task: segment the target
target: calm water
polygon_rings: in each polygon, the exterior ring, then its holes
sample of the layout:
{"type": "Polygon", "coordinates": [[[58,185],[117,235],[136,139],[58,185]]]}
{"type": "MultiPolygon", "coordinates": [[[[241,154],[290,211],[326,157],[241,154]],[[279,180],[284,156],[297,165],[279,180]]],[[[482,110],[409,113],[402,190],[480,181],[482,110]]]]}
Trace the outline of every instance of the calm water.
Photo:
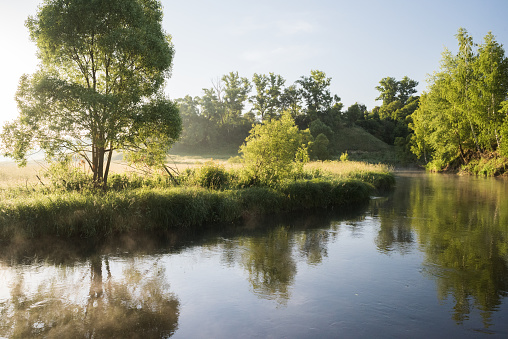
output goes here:
{"type": "Polygon", "coordinates": [[[27,337],[40,335],[50,337],[229,338],[426,338],[508,337],[508,181],[402,172],[397,175],[397,189],[388,196],[374,198],[369,205],[345,215],[324,212],[290,217],[248,221],[246,225],[202,234],[166,237],[163,242],[139,236],[121,239],[94,252],[83,245],[68,248],[54,240],[31,243],[21,242],[0,251],[0,337],[27,337]]]}

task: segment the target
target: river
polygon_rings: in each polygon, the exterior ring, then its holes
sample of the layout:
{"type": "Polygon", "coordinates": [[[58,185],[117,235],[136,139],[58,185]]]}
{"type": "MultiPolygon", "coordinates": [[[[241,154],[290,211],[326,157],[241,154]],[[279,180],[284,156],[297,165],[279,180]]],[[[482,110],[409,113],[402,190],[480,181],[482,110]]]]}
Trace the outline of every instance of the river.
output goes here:
{"type": "Polygon", "coordinates": [[[122,238],[93,250],[83,244],[68,246],[58,239],[27,242],[22,240],[0,251],[0,337],[175,338],[447,338],[508,337],[508,180],[464,177],[413,172],[397,172],[397,185],[394,191],[372,199],[369,204],[350,211],[322,211],[306,214],[252,218],[242,225],[226,226],[222,229],[182,235],[170,235],[157,239],[139,235],[122,238]]]}

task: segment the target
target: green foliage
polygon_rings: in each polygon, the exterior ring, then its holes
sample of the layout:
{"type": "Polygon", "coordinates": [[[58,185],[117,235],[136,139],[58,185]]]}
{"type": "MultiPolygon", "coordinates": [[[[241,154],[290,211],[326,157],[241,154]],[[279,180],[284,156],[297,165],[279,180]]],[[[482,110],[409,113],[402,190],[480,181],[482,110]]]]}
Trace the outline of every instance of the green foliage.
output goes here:
{"type": "Polygon", "coordinates": [[[322,133],[315,138],[315,140],[308,143],[308,148],[310,159],[315,160],[327,160],[331,157],[330,156],[328,149],[329,141],[326,135],[322,133]]]}
{"type": "Polygon", "coordinates": [[[414,132],[412,151],[419,157],[423,156],[428,163],[428,169],[441,170],[448,167],[458,168],[472,160],[488,156],[492,153],[505,154],[506,137],[505,128],[506,115],[503,110],[503,103],[508,92],[508,60],[504,55],[504,50],[495,40],[491,32],[485,36],[484,43],[479,45],[477,51],[474,50],[475,45],[465,29],[460,28],[456,35],[460,51],[454,56],[448,49],[443,53],[441,70],[430,77],[428,90],[422,97],[420,105],[413,115],[411,126],[414,132]]]}
{"type": "Polygon", "coordinates": [[[270,120],[278,117],[278,113],[282,110],[282,104],[281,99],[283,88],[285,81],[280,75],[276,75],[273,73],[269,73],[269,75],[254,73],[252,80],[255,86],[256,94],[250,97],[249,100],[253,106],[250,112],[252,112],[261,118],[261,121],[270,120]]]}
{"type": "Polygon", "coordinates": [[[251,89],[251,85],[247,78],[240,78],[237,72],[231,72],[221,78],[225,85],[224,92],[225,120],[233,122],[241,117],[242,111],[244,107],[244,104],[248,97],[248,93],[249,93],[251,89]]]}
{"type": "Polygon", "coordinates": [[[87,237],[98,238],[114,236],[126,232],[141,230],[148,231],[200,227],[216,223],[225,223],[237,221],[252,215],[317,208],[333,208],[367,202],[374,187],[383,187],[390,179],[390,173],[366,171],[358,171],[348,176],[326,175],[318,169],[308,173],[293,173],[292,177],[277,182],[269,187],[263,186],[244,188],[249,185],[241,185],[241,173],[226,173],[223,168],[212,164],[195,171],[190,170],[180,178],[182,186],[176,187],[164,176],[112,175],[110,179],[111,189],[97,194],[91,190],[53,189],[19,188],[0,192],[0,240],[19,236],[36,237],[44,235],[57,235],[65,237],[87,237]],[[219,188],[215,178],[219,178],[220,186],[226,190],[209,189],[195,186],[194,179],[202,180],[204,187],[219,188]]]}
{"type": "Polygon", "coordinates": [[[212,83],[213,87],[209,89],[203,89],[203,96],[194,98],[188,96],[177,100],[183,120],[183,133],[179,144],[174,146],[179,149],[181,145],[187,150],[206,150],[226,149],[236,145],[240,146],[246,138],[253,123],[280,119],[282,111],[288,111],[295,121],[296,125],[303,131],[310,127],[314,138],[323,132],[330,142],[328,151],[334,153],[334,139],[338,131],[342,126],[342,105],[338,96],[332,96],[330,90],[331,78],[327,78],[324,72],[313,70],[310,77],[302,77],[292,85],[284,88],[285,80],[279,75],[273,73],[265,74],[253,74],[252,81],[255,91],[253,95],[248,95],[252,87],[247,79],[239,76],[237,72],[231,72],[212,83]],[[246,99],[253,105],[249,111],[244,111],[246,99]]]}
{"type": "Polygon", "coordinates": [[[302,87],[301,94],[307,106],[306,113],[312,121],[319,118],[318,114],[327,111],[333,106],[334,102],[338,102],[340,99],[336,96],[332,96],[329,87],[331,83],[331,78],[327,78],[324,72],[317,70],[311,70],[311,75],[308,77],[303,76],[296,82],[302,87]]]}
{"type": "Polygon", "coordinates": [[[352,105],[344,112],[343,116],[344,115],[347,126],[353,126],[353,124],[357,121],[361,119],[366,115],[367,111],[367,109],[365,105],[356,103],[352,105]]]}
{"type": "Polygon", "coordinates": [[[28,153],[35,149],[42,149],[49,158],[71,154],[82,157],[92,171],[94,184],[106,186],[112,152],[118,149],[144,153],[130,158],[136,161],[147,159],[149,163],[160,164],[161,154],[165,152],[179,135],[181,127],[177,109],[172,102],[161,94],[165,80],[171,71],[174,51],[170,36],[162,30],[162,6],[158,0],[119,0],[75,1],[46,0],[35,15],[26,21],[31,38],[37,44],[40,69],[31,76],[25,75],[21,77],[16,97],[21,116],[15,121],[5,125],[2,135],[4,154],[23,164],[28,153]]]}
{"type": "Polygon", "coordinates": [[[93,186],[89,176],[86,172],[84,167],[79,163],[75,163],[71,157],[65,157],[63,160],[52,162],[47,169],[43,171],[43,178],[49,179],[49,183],[44,184],[46,189],[53,191],[80,191],[93,189],[93,186]]]}
{"type": "Polygon", "coordinates": [[[359,170],[354,172],[350,173],[349,178],[356,179],[373,185],[377,190],[381,191],[385,190],[389,190],[393,188],[395,184],[395,178],[393,174],[388,172],[368,171],[359,170]]]}
{"type": "Polygon", "coordinates": [[[334,133],[332,129],[327,125],[320,120],[321,119],[317,119],[313,121],[312,121],[309,127],[310,132],[313,137],[316,138],[321,134],[324,134],[329,140],[333,137],[334,133]]]}
{"type": "Polygon", "coordinates": [[[187,174],[187,181],[192,184],[200,186],[206,188],[217,190],[221,190],[225,188],[229,185],[230,181],[230,174],[225,170],[224,166],[212,163],[208,163],[198,168],[193,170],[189,170],[187,174]]]}
{"type": "Polygon", "coordinates": [[[350,119],[349,115],[360,116],[355,122],[356,125],[360,126],[373,135],[390,145],[394,145],[397,150],[397,160],[402,163],[406,163],[412,161],[410,142],[412,141],[411,131],[408,125],[411,121],[411,116],[418,106],[419,101],[419,97],[414,95],[416,91],[417,82],[405,76],[402,80],[398,81],[392,77],[388,77],[384,78],[380,81],[380,85],[375,88],[381,93],[377,100],[382,100],[383,104],[379,107],[374,108],[370,113],[353,106],[349,108],[347,117],[350,119]]]}
{"type": "Polygon", "coordinates": [[[508,159],[505,157],[496,157],[493,156],[489,157],[483,157],[479,159],[473,159],[466,164],[461,167],[461,171],[463,172],[481,176],[491,177],[503,174],[507,171],[508,167],[508,159]]]}
{"type": "Polygon", "coordinates": [[[240,152],[243,156],[247,169],[254,181],[264,185],[272,185],[278,181],[289,177],[295,172],[302,172],[304,163],[308,161],[308,155],[303,132],[299,131],[289,113],[285,112],[280,120],[273,120],[262,124],[254,125],[244,145],[241,146],[240,152]]]}

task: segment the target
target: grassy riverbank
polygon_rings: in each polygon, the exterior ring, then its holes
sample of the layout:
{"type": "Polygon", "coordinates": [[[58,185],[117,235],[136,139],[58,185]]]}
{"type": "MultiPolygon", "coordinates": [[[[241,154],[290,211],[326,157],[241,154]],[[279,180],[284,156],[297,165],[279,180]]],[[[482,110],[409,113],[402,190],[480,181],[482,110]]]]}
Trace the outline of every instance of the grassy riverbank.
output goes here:
{"type": "Polygon", "coordinates": [[[221,223],[230,223],[245,220],[255,215],[320,208],[341,208],[366,203],[375,189],[385,189],[394,186],[394,178],[387,167],[353,162],[309,163],[299,178],[284,181],[272,187],[248,186],[233,167],[216,163],[185,170],[179,177],[179,184],[175,185],[172,181],[123,174],[112,177],[113,188],[106,192],[83,189],[79,190],[61,187],[53,189],[40,185],[10,187],[0,190],[0,238],[7,239],[18,237],[39,237],[43,235],[57,235],[63,237],[103,238],[126,232],[142,230],[149,231],[201,227],[221,223]]]}

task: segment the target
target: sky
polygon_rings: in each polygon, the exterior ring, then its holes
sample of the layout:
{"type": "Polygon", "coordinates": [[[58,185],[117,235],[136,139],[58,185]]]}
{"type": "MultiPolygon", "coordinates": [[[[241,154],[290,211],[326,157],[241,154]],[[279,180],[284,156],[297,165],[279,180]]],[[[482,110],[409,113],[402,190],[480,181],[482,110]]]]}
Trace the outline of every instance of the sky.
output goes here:
{"type": "MultiPolygon", "coordinates": [[[[339,96],[346,108],[357,102],[366,105],[369,110],[381,103],[375,99],[379,94],[375,88],[383,77],[391,76],[399,80],[406,76],[419,82],[418,92],[425,90],[427,75],[439,70],[441,55],[445,47],[455,53],[458,49],[455,35],[460,27],[464,27],[478,44],[490,30],[495,35],[498,43],[508,46],[508,0],[432,0],[420,1],[398,0],[317,0],[313,1],[287,0],[259,0],[253,1],[231,0],[162,0],[164,14],[163,29],[172,36],[176,51],[171,79],[167,81],[166,92],[173,100],[188,95],[201,97],[203,88],[210,88],[213,81],[232,71],[250,79],[254,73],[262,74],[275,73],[286,79],[286,87],[303,76],[309,76],[311,70],[321,70],[331,79],[331,93],[339,96]]],[[[35,15],[42,0],[2,0],[0,4],[0,65],[1,69],[0,94],[0,125],[15,119],[18,114],[14,97],[20,76],[25,73],[32,74],[37,68],[36,49],[24,24],[29,15],[35,15]]]]}

